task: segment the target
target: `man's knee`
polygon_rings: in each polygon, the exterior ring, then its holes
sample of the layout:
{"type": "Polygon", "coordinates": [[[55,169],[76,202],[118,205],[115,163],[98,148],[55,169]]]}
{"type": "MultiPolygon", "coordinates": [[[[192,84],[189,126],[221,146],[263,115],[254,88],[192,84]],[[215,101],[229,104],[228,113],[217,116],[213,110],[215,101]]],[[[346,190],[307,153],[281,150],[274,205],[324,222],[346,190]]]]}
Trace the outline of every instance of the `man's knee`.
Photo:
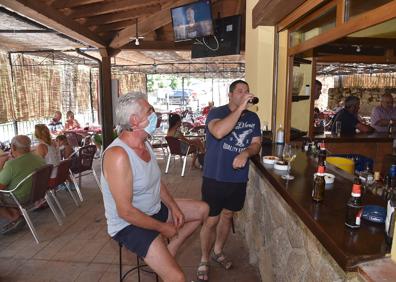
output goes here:
{"type": "Polygon", "coordinates": [[[186,278],[183,272],[179,269],[180,270],[173,270],[169,272],[168,271],[167,277],[164,278],[164,281],[181,282],[185,282],[186,280],[186,278]]]}
{"type": "Polygon", "coordinates": [[[214,216],[212,217],[208,216],[204,224],[206,228],[212,229],[216,227],[219,221],[219,216],[214,216]]]}
{"type": "Polygon", "coordinates": [[[209,207],[207,203],[203,202],[201,202],[200,205],[200,210],[199,208],[200,212],[202,221],[205,221],[208,217],[209,211],[209,207]]]}
{"type": "Polygon", "coordinates": [[[231,220],[233,218],[234,212],[229,210],[223,209],[221,213],[221,215],[224,219],[231,220]]]}

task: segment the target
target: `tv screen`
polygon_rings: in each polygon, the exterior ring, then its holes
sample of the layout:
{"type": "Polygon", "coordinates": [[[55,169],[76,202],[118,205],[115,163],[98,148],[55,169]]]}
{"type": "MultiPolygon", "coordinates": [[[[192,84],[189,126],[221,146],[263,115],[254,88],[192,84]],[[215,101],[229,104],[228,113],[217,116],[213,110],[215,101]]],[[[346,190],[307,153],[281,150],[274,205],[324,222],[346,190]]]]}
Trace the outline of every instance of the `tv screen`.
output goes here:
{"type": "Polygon", "coordinates": [[[203,44],[203,39],[202,42],[196,42],[192,45],[191,58],[199,58],[221,56],[229,55],[240,54],[241,37],[242,23],[242,19],[241,15],[236,15],[215,20],[215,27],[214,36],[217,38],[211,37],[205,38],[205,42],[210,48],[203,44]],[[218,50],[214,48],[218,46],[218,50]],[[215,50],[209,49],[211,48],[215,50]]]}
{"type": "Polygon", "coordinates": [[[171,9],[171,15],[175,41],[183,41],[206,36],[213,35],[213,26],[211,8],[211,2],[207,0],[192,3],[177,7],[171,9]]]}

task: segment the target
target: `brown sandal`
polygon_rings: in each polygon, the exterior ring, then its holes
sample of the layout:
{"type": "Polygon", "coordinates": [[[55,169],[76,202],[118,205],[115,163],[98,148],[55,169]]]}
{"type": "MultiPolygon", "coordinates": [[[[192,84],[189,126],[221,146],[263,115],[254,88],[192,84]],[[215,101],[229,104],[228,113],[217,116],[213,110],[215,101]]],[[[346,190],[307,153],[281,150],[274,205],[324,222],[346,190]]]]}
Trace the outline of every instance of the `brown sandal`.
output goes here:
{"type": "Polygon", "coordinates": [[[197,281],[200,282],[207,282],[209,281],[209,275],[208,277],[209,271],[209,262],[200,262],[199,267],[198,265],[197,276],[197,281]],[[206,276],[208,279],[206,280],[201,278],[199,277],[206,276]],[[205,267],[205,270],[200,269],[201,267],[205,267]]]}
{"type": "Polygon", "coordinates": [[[215,253],[213,249],[211,253],[211,258],[216,262],[220,264],[223,268],[227,270],[231,268],[232,266],[232,261],[227,258],[224,254],[224,253],[221,252],[218,254],[215,253]]]}

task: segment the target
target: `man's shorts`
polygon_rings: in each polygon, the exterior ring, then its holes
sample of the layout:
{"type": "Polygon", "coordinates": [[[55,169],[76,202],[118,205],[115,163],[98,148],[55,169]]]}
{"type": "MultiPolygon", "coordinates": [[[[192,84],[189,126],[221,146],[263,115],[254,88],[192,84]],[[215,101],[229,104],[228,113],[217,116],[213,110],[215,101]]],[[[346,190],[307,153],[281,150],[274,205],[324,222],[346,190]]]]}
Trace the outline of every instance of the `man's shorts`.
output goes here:
{"type": "Polygon", "coordinates": [[[213,179],[209,178],[203,177],[202,190],[202,200],[207,203],[210,207],[209,216],[218,216],[223,209],[225,209],[236,212],[242,209],[244,204],[246,193],[246,182],[242,183],[226,182],[217,181],[213,179]]]}
{"type": "MultiPolygon", "coordinates": [[[[147,229],[135,226],[131,224],[118,232],[113,238],[115,240],[121,243],[126,247],[132,252],[143,258],[146,257],[149,248],[151,244],[156,238],[160,234],[158,231],[152,230],[147,229]]],[[[158,220],[162,222],[166,222],[168,217],[168,209],[162,202],[160,211],[156,214],[152,215],[151,217],[158,220]]]]}

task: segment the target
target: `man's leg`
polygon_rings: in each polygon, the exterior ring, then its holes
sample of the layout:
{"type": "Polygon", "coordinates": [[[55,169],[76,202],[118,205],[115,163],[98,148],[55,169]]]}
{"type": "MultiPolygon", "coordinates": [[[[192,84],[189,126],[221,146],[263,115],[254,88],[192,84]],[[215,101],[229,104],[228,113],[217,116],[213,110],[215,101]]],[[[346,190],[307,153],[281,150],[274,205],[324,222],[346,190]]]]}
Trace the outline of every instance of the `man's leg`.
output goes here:
{"type": "MultiPolygon", "coordinates": [[[[182,228],[178,231],[178,235],[173,238],[168,245],[168,248],[171,254],[174,256],[181,245],[197,228],[201,223],[205,221],[208,215],[209,209],[206,203],[199,201],[188,199],[175,199],[177,204],[184,215],[185,219],[185,223],[182,228]]],[[[168,220],[172,220],[170,213],[168,220]]]]}
{"type": "Polygon", "coordinates": [[[231,211],[226,209],[223,209],[220,216],[219,224],[217,225],[216,234],[216,239],[214,247],[214,250],[215,254],[223,253],[222,252],[225,244],[229,234],[232,223],[233,214],[235,214],[231,211]]]}
{"type": "Polygon", "coordinates": [[[184,282],[185,278],[184,274],[180,267],[175,260],[173,255],[169,251],[167,247],[162,239],[160,235],[151,243],[146,256],[144,259],[145,263],[154,271],[157,273],[164,282],[184,282]]]}
{"type": "MultiPolygon", "coordinates": [[[[201,229],[200,235],[201,245],[201,263],[199,267],[198,266],[198,271],[207,272],[209,271],[208,266],[201,264],[204,263],[208,263],[209,259],[209,254],[214,242],[216,236],[215,231],[216,233],[216,225],[218,224],[219,220],[219,216],[211,216],[207,218],[207,219],[204,223],[201,229]]],[[[208,280],[208,276],[206,275],[198,275],[198,278],[202,280],[208,280]]]]}

